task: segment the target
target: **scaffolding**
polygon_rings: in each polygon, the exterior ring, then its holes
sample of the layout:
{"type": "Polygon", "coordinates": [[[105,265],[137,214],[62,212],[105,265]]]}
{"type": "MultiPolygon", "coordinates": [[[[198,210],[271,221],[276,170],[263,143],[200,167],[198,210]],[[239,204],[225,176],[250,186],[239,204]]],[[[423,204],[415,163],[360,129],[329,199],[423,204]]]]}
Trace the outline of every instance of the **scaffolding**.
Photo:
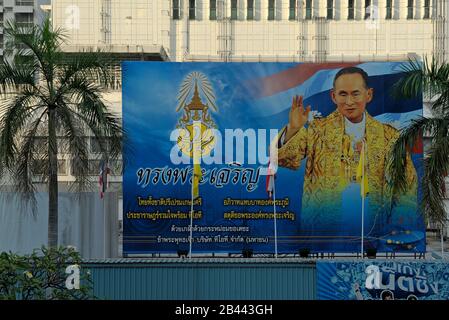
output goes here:
{"type": "Polygon", "coordinates": [[[225,62],[229,62],[232,52],[232,23],[230,17],[227,16],[226,5],[226,0],[218,0],[217,2],[218,12],[217,16],[218,24],[218,34],[217,38],[219,46],[218,52],[217,52],[219,56],[221,61],[225,62]]]}
{"type": "Polygon", "coordinates": [[[312,37],[315,41],[315,52],[314,50],[315,58],[315,62],[320,63],[325,62],[328,52],[328,42],[329,26],[326,18],[322,17],[315,17],[313,21],[315,25],[315,35],[312,37]]]}
{"type": "Polygon", "coordinates": [[[102,0],[102,5],[100,13],[101,17],[101,23],[102,43],[109,45],[111,44],[111,0],[102,0]]]}
{"type": "Polygon", "coordinates": [[[434,9],[432,17],[433,31],[433,55],[438,61],[447,60],[446,41],[445,39],[446,35],[445,29],[446,27],[447,4],[447,0],[434,0],[434,9]]]}

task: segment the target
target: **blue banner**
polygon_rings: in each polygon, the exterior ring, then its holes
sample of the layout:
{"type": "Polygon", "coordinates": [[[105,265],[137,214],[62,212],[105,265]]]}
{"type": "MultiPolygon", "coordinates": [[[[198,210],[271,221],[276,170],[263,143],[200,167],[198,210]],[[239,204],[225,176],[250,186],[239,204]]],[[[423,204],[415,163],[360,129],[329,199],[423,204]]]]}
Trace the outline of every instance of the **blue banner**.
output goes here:
{"type": "Polygon", "coordinates": [[[278,253],[295,253],[305,248],[313,252],[359,252],[363,235],[365,248],[373,247],[380,251],[425,252],[424,224],[418,212],[417,201],[421,192],[418,182],[422,176],[422,149],[419,145],[410,152],[405,169],[410,191],[397,199],[389,191],[389,179],[386,171],[388,151],[399,135],[399,129],[422,115],[422,97],[411,99],[399,99],[392,94],[394,85],[403,75],[404,62],[302,64],[294,63],[198,63],[124,62],[123,67],[123,125],[127,135],[124,147],[123,207],[124,223],[124,254],[188,251],[192,239],[192,251],[235,253],[246,249],[258,253],[274,253],[276,244],[278,253]]]}
{"type": "Polygon", "coordinates": [[[449,300],[449,270],[448,263],[407,261],[392,260],[388,261],[368,261],[361,262],[350,261],[334,262],[327,262],[321,261],[317,262],[317,300],[449,300]]]}

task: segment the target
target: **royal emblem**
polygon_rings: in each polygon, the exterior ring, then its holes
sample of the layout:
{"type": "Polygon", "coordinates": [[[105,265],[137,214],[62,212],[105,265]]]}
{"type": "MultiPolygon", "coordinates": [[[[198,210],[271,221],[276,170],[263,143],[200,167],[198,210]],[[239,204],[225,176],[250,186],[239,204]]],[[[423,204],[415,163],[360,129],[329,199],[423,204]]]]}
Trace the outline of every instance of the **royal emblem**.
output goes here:
{"type": "Polygon", "coordinates": [[[215,95],[211,84],[207,77],[203,74],[198,72],[191,72],[183,81],[179,89],[177,112],[184,111],[182,118],[178,122],[176,128],[179,129],[179,135],[177,143],[183,154],[193,158],[194,141],[201,141],[198,145],[198,151],[200,155],[207,155],[211,153],[216,143],[213,129],[218,128],[210,115],[209,110],[218,111],[215,101],[215,95]],[[203,96],[207,103],[204,104],[200,95],[203,96]],[[191,97],[191,101],[187,103],[189,97],[191,97]]]}

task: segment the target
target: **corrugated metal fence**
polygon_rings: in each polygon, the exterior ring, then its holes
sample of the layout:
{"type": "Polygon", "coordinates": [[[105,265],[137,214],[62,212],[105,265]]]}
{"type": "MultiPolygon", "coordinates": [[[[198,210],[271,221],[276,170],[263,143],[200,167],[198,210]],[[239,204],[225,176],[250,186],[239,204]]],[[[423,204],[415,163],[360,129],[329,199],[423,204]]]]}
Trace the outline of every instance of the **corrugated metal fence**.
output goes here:
{"type": "Polygon", "coordinates": [[[200,259],[196,258],[191,260],[187,259],[147,259],[143,260],[129,259],[122,259],[95,261],[87,261],[83,266],[89,268],[92,275],[95,296],[101,299],[174,300],[312,300],[316,298],[316,267],[314,262],[308,262],[298,259],[282,259],[281,261],[273,259],[200,259]]]}

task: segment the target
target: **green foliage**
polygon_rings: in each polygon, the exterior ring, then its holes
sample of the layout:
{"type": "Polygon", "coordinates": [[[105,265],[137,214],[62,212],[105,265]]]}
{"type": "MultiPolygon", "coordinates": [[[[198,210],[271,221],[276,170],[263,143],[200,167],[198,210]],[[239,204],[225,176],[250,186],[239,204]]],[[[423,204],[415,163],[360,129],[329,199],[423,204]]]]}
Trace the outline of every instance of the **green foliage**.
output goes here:
{"type": "Polygon", "coordinates": [[[66,267],[70,265],[81,265],[81,258],[78,252],[70,248],[65,247],[49,248],[42,247],[40,250],[34,250],[32,254],[22,256],[10,252],[8,253],[4,252],[0,254],[0,300],[77,300],[94,299],[93,292],[92,283],[89,271],[80,267],[80,288],[69,290],[66,286],[66,280],[69,275],[65,273],[66,267]]]}
{"type": "Polygon", "coordinates": [[[50,154],[59,148],[72,155],[73,174],[76,178],[75,187],[79,187],[78,191],[85,190],[91,182],[87,175],[88,165],[88,147],[85,135],[93,135],[98,143],[103,159],[117,159],[121,154],[123,130],[118,116],[110,112],[101,96],[113,83],[113,75],[118,62],[105,52],[95,51],[72,54],[62,52],[61,47],[66,38],[62,29],[53,30],[49,19],[43,25],[24,28],[8,22],[5,29],[7,47],[16,48],[19,44],[21,49],[15,53],[15,58],[11,61],[5,58],[0,64],[0,94],[7,98],[0,106],[0,168],[9,170],[13,178],[17,191],[29,196],[32,201],[35,189],[31,177],[34,164],[43,164],[37,171],[43,172],[41,182],[47,182],[52,170],[58,170],[48,166],[50,154]],[[58,135],[67,138],[52,141],[49,132],[49,126],[55,126],[58,135]],[[50,124],[49,114],[53,110],[55,115],[54,123],[50,124]],[[39,146],[36,137],[41,137],[39,146]]]}
{"type": "Polygon", "coordinates": [[[89,177],[89,152],[86,136],[91,136],[98,143],[102,160],[118,159],[121,154],[123,132],[120,119],[116,114],[111,113],[103,100],[103,93],[114,84],[114,72],[119,62],[106,52],[94,51],[72,54],[63,52],[61,48],[66,39],[63,30],[53,28],[48,18],[41,26],[24,27],[7,21],[5,26],[6,56],[0,63],[0,94],[2,98],[0,105],[0,175],[7,172],[15,189],[24,199],[24,204],[32,204],[33,212],[37,212],[35,194],[36,178],[40,178],[39,182],[47,184],[49,192],[49,246],[54,248],[58,244],[57,233],[57,205],[58,183],[57,178],[58,166],[57,159],[58,149],[70,155],[72,174],[76,179],[71,188],[78,192],[92,189],[96,181],[89,177]]]}
{"type": "Polygon", "coordinates": [[[404,76],[395,86],[393,92],[396,97],[408,98],[424,96],[431,103],[430,108],[433,117],[422,117],[411,122],[407,127],[402,129],[400,136],[392,148],[389,159],[388,172],[391,179],[391,186],[395,197],[408,189],[404,172],[407,150],[411,150],[417,140],[425,133],[432,137],[430,149],[424,159],[424,176],[422,180],[423,192],[421,207],[426,219],[435,222],[444,224],[446,220],[446,212],[443,200],[445,196],[445,178],[449,171],[449,64],[432,58],[430,62],[427,58],[422,63],[418,61],[411,61],[403,68],[404,76]]]}

